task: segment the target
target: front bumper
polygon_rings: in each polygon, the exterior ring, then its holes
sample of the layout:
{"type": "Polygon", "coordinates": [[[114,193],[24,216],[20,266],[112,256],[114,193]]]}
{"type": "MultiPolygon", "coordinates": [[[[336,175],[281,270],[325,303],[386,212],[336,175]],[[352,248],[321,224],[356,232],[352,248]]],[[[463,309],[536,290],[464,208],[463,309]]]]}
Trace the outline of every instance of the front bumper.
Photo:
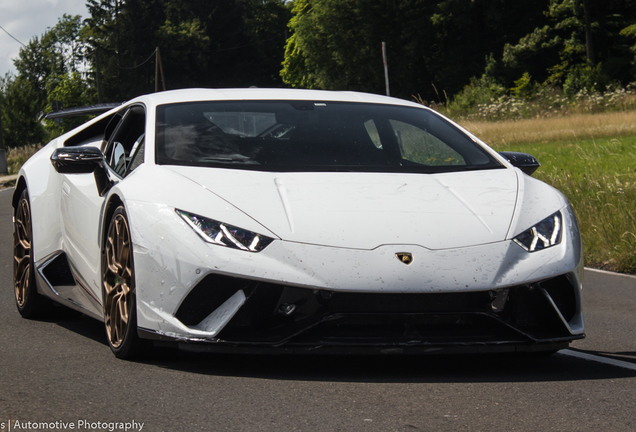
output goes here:
{"type": "Polygon", "coordinates": [[[172,334],[142,330],[141,336],[165,342],[176,342],[181,348],[191,350],[240,352],[246,350],[258,352],[353,353],[357,352],[394,353],[490,352],[555,350],[566,347],[570,341],[584,337],[583,333],[573,334],[570,324],[576,323],[581,314],[572,276],[564,275],[536,283],[497,290],[453,293],[357,293],[299,288],[210,274],[186,298],[175,315],[180,322],[192,329],[201,329],[200,323],[237,293],[242,291],[245,301],[214,339],[193,337],[185,338],[172,334]]]}
{"type": "Polygon", "coordinates": [[[314,352],[349,352],[353,349],[380,352],[396,350],[401,352],[549,350],[564,348],[570,341],[584,337],[581,297],[583,264],[580,239],[573,214],[565,207],[563,236],[561,244],[536,253],[528,253],[511,240],[452,250],[432,250],[408,244],[382,246],[372,250],[356,250],[276,241],[259,254],[238,251],[204,243],[169,207],[132,206],[128,210],[132,220],[138,316],[141,337],[178,344],[185,349],[314,352]],[[404,265],[395,257],[398,252],[411,252],[414,258],[410,265],[404,265]]]}

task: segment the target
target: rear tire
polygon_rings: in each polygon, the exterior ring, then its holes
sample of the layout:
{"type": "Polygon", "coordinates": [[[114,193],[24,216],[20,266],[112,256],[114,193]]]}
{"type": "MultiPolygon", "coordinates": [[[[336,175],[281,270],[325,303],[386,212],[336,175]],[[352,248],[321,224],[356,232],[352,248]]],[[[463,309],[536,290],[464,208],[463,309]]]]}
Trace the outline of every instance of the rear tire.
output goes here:
{"type": "Polygon", "coordinates": [[[36,318],[42,316],[46,306],[46,299],[37,292],[35,277],[35,266],[33,256],[33,235],[31,209],[28,191],[25,189],[21,194],[15,214],[14,223],[14,290],[17,308],[22,317],[27,318],[36,318]]]}

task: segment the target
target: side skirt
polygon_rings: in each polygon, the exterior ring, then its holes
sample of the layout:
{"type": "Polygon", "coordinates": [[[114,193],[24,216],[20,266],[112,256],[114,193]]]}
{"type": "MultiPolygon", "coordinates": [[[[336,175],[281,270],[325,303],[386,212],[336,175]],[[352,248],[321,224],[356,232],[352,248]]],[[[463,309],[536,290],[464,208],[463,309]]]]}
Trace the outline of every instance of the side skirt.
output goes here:
{"type": "Polygon", "coordinates": [[[38,290],[41,294],[63,305],[87,315],[98,320],[103,320],[103,307],[101,303],[81,280],[81,279],[73,270],[64,251],[58,251],[36,263],[36,282],[38,290]]]}

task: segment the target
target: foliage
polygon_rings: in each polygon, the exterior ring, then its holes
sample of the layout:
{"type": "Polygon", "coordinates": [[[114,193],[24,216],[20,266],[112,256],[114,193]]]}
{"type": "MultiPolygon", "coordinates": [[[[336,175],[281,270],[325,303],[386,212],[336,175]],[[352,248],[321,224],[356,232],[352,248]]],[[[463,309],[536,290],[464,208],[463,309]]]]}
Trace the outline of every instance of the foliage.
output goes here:
{"type": "Polygon", "coordinates": [[[17,174],[24,163],[34,154],[41,148],[41,146],[32,144],[19,147],[10,148],[7,152],[7,156],[8,174],[11,175],[17,174]]]}
{"type": "MultiPolygon", "coordinates": [[[[79,72],[75,71],[47,81],[47,99],[46,112],[53,112],[53,103],[61,103],[62,107],[86,106],[94,102],[96,98],[92,88],[89,85],[87,81],[82,78],[79,72]]],[[[78,126],[89,119],[85,116],[82,117],[59,119],[59,125],[53,121],[47,120],[47,129],[53,135],[62,130],[67,131],[78,126]]]]}
{"type": "Polygon", "coordinates": [[[389,7],[386,1],[380,1],[372,5],[367,2],[352,0],[299,0],[294,3],[293,11],[294,16],[290,22],[290,29],[294,34],[288,41],[282,74],[284,81],[297,87],[332,89],[340,90],[351,89],[370,91],[384,87],[384,81],[380,48],[383,36],[388,39],[389,53],[389,63],[393,57],[392,37],[399,37],[399,33],[383,25],[388,15],[392,15],[388,21],[395,22],[398,18],[399,8],[389,7]]]}
{"type": "MultiPolygon", "coordinates": [[[[20,52],[14,63],[18,72],[18,77],[6,77],[2,89],[2,119],[3,135],[6,147],[16,147],[28,144],[38,144],[51,138],[58,133],[58,128],[45,128],[40,121],[44,113],[51,111],[51,103],[59,97],[65,106],[83,105],[91,101],[87,84],[79,72],[83,67],[83,61],[86,45],[80,40],[81,26],[81,17],[64,15],[53,28],[47,30],[40,38],[34,37],[20,52]],[[69,91],[71,82],[75,88],[82,87],[81,91],[69,91]]],[[[67,122],[65,126],[70,127],[75,123],[67,122]]]]}
{"type": "Polygon", "coordinates": [[[446,102],[445,94],[458,92],[472,76],[480,76],[487,65],[490,53],[501,51],[505,43],[515,41],[533,28],[541,17],[541,7],[501,0],[449,0],[433,2],[420,0],[295,0],[290,27],[293,34],[288,40],[285,59],[281,73],[285,82],[295,87],[357,90],[384,94],[385,88],[381,49],[381,43],[386,41],[391,95],[407,98],[416,93],[426,100],[446,102]]]}
{"type": "Polygon", "coordinates": [[[600,63],[595,68],[588,65],[576,65],[571,68],[567,76],[563,85],[563,91],[568,96],[572,96],[580,92],[601,92],[607,88],[609,83],[609,78],[602,72],[600,63]]]}
{"type": "Polygon", "coordinates": [[[26,47],[20,49],[19,57],[13,61],[19,76],[30,82],[37,93],[38,106],[43,107],[47,99],[47,83],[50,77],[63,75],[72,71],[76,71],[81,67],[83,55],[85,48],[79,39],[81,20],[79,15],[73,17],[65,14],[53,28],[47,30],[40,38],[36,37],[29,41],[26,47]]]}
{"type": "Polygon", "coordinates": [[[156,50],[159,46],[167,88],[200,87],[244,87],[252,85],[274,87],[283,85],[278,70],[283,59],[286,26],[292,13],[284,0],[233,0],[184,2],[173,0],[88,0],[89,18],[83,22],[79,16],[64,15],[53,28],[48,29],[41,37],[32,38],[14,61],[18,76],[5,79],[0,97],[4,133],[7,146],[17,146],[47,140],[75,126],[85,119],[63,120],[59,126],[48,121],[45,128],[38,120],[43,114],[52,110],[55,101],[67,108],[108,101],[123,101],[155,90],[156,50]]]}
{"type": "Polygon", "coordinates": [[[41,143],[45,138],[46,134],[44,128],[38,120],[38,114],[41,108],[41,104],[38,90],[32,82],[22,76],[15,78],[10,78],[7,82],[3,90],[2,105],[2,123],[4,144],[6,148],[18,147],[27,144],[41,143]]]}
{"type": "Polygon", "coordinates": [[[567,94],[561,89],[533,84],[533,93],[528,93],[521,97],[515,97],[504,93],[492,98],[493,92],[489,87],[476,85],[467,87],[459,94],[453,100],[448,106],[439,108],[441,112],[457,120],[482,121],[494,121],[517,120],[540,117],[561,116],[578,113],[595,113],[631,110],[636,109],[636,83],[629,85],[625,88],[610,88],[600,92],[584,88],[573,94],[567,94]],[[469,105],[467,101],[475,102],[469,105]]]}
{"type": "Polygon", "coordinates": [[[514,82],[515,87],[511,88],[510,92],[514,97],[518,98],[527,99],[529,98],[534,94],[535,86],[529,73],[525,72],[522,77],[514,82]]]}
{"type": "Polygon", "coordinates": [[[516,44],[510,43],[505,44],[502,60],[504,80],[507,84],[524,73],[528,73],[538,81],[554,86],[561,86],[568,81],[573,93],[585,88],[599,91],[609,80],[616,80],[624,85],[633,79],[633,69],[629,66],[633,59],[633,48],[629,46],[630,25],[636,18],[636,10],[627,2],[616,0],[609,0],[602,2],[592,2],[588,0],[550,0],[545,15],[545,22],[521,38],[516,44]],[[585,17],[590,21],[589,34],[586,33],[585,17]],[[596,82],[596,88],[590,88],[596,82]]]}
{"type": "Polygon", "coordinates": [[[565,89],[569,98],[582,91],[602,92],[610,85],[625,85],[634,80],[635,69],[636,9],[622,0],[595,2],[588,0],[549,0],[529,2],[505,2],[498,0],[440,0],[433,2],[418,0],[295,0],[293,8],[293,16],[289,24],[292,35],[288,38],[282,75],[285,82],[295,87],[353,90],[384,93],[384,75],[381,62],[381,41],[387,43],[391,95],[407,98],[413,95],[429,104],[455,104],[455,110],[463,110],[476,98],[469,95],[476,87],[479,94],[487,87],[492,91],[491,98],[503,96],[498,88],[505,87],[516,99],[529,99],[541,87],[565,89]]]}
{"type": "Polygon", "coordinates": [[[447,115],[458,117],[465,116],[471,113],[476,107],[493,103],[503,97],[507,94],[507,89],[490,77],[484,74],[480,79],[472,78],[469,84],[450,101],[444,110],[447,115]]]}
{"type": "Polygon", "coordinates": [[[91,16],[87,21],[85,36],[91,47],[89,60],[95,74],[99,72],[103,101],[119,101],[154,91],[156,67],[155,49],[159,47],[167,88],[200,87],[243,87],[252,85],[276,87],[282,84],[278,71],[283,55],[284,36],[290,12],[283,0],[239,0],[183,2],[174,0],[87,0],[91,16]]]}

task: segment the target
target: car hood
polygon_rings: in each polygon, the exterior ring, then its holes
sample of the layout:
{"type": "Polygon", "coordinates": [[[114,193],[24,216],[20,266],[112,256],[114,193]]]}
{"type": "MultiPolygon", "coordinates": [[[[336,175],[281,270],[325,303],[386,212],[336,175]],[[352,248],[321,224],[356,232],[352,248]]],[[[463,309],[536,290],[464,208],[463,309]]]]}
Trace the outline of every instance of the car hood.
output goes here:
{"type": "Polygon", "coordinates": [[[447,249],[484,244],[505,240],[510,227],[518,194],[518,180],[515,170],[505,169],[434,174],[364,173],[287,173],[276,173],[255,171],[172,166],[165,167],[195,182],[230,203],[284,240],[325,246],[370,249],[389,244],[412,244],[431,249],[447,249]]]}

